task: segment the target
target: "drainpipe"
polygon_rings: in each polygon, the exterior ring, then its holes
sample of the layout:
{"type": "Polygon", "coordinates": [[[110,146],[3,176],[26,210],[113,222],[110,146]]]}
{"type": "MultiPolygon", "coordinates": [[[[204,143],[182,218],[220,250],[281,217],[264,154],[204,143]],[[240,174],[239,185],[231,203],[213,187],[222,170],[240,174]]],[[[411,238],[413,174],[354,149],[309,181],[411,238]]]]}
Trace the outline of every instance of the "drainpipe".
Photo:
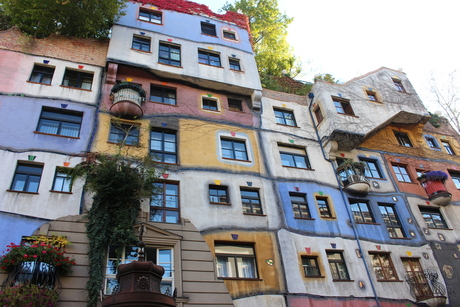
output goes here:
{"type": "Polygon", "coordinates": [[[371,288],[373,292],[377,306],[380,307],[380,304],[378,296],[372,280],[368,265],[367,265],[363,250],[361,244],[355,222],[352,214],[350,209],[350,205],[347,198],[345,193],[343,190],[341,182],[335,171],[335,167],[333,161],[327,158],[326,154],[324,150],[322,141],[319,134],[317,126],[312,113],[311,107],[313,103],[314,93],[310,92],[307,97],[310,98],[310,103],[308,107],[309,112],[312,122],[322,153],[324,159],[330,163],[332,168],[336,174],[335,176],[336,180],[343,202],[346,206],[350,222],[352,228],[358,245],[358,249],[362,257],[361,258],[365,267],[368,278],[370,282],[371,288]]]}

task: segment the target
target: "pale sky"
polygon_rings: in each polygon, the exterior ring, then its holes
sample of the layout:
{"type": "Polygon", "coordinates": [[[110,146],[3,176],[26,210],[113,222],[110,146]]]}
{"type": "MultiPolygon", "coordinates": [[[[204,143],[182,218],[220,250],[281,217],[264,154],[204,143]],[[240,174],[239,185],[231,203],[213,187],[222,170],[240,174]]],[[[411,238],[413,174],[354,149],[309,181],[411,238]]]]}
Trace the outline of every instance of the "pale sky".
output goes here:
{"type": "MultiPolygon", "coordinates": [[[[344,82],[383,66],[404,71],[427,107],[432,113],[440,109],[430,99],[428,90],[431,72],[436,74],[439,79],[456,69],[460,71],[460,1],[456,0],[346,0],[278,0],[280,11],[295,19],[288,28],[288,41],[294,49],[294,53],[303,63],[303,73],[297,79],[311,81],[314,75],[320,73],[330,73],[337,79],[344,82]]],[[[194,0],[196,2],[204,4],[217,13],[227,0],[194,0]]],[[[233,4],[233,0],[227,1],[233,4]]]]}

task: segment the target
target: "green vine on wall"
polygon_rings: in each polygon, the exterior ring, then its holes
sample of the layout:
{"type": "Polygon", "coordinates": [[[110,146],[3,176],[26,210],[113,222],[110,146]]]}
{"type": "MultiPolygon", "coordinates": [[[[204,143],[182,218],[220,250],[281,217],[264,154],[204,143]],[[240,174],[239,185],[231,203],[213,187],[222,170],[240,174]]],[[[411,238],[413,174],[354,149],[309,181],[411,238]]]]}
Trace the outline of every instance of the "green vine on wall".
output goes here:
{"type": "Polygon", "coordinates": [[[106,252],[109,245],[118,245],[122,246],[136,244],[137,240],[133,230],[141,205],[141,200],[151,196],[154,191],[153,183],[158,180],[159,176],[155,163],[148,157],[142,160],[136,159],[128,159],[121,155],[110,156],[102,154],[88,153],[84,161],[72,168],[66,169],[73,182],[77,178],[86,179],[85,188],[94,193],[92,206],[88,213],[87,233],[89,240],[89,280],[86,287],[88,292],[88,307],[96,306],[100,298],[101,289],[105,276],[105,268],[106,252]]]}

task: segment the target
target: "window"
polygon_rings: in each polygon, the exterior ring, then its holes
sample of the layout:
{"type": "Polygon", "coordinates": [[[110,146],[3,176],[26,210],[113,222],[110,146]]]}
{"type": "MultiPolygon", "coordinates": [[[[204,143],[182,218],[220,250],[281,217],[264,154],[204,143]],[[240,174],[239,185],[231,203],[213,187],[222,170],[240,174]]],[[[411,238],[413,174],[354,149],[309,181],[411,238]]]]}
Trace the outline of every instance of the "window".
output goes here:
{"type": "Polygon", "coordinates": [[[321,218],[332,218],[332,213],[330,209],[329,203],[327,198],[323,197],[316,197],[316,200],[321,218]]]}
{"type": "Polygon", "coordinates": [[[350,115],[354,115],[354,113],[351,107],[349,100],[343,99],[338,97],[334,97],[332,98],[336,109],[338,113],[343,114],[350,115]]]}
{"type": "Polygon", "coordinates": [[[136,125],[124,124],[116,123],[112,122],[110,132],[109,138],[109,142],[120,144],[129,145],[139,145],[139,127],[136,125]]]}
{"type": "Polygon", "coordinates": [[[219,204],[227,204],[231,203],[229,201],[227,187],[225,186],[210,185],[209,188],[209,193],[210,203],[219,204]]]}
{"type": "Polygon", "coordinates": [[[52,191],[65,192],[71,192],[71,180],[70,176],[66,173],[62,172],[62,170],[58,167],[57,166],[56,170],[53,184],[52,191]]]}
{"type": "Polygon", "coordinates": [[[245,141],[235,140],[231,139],[221,138],[222,158],[240,160],[246,161],[249,159],[248,158],[245,141]]]}
{"type": "Polygon", "coordinates": [[[177,163],[177,145],[176,132],[167,130],[159,129],[153,129],[150,133],[150,154],[155,161],[166,163],[177,163]]]}
{"type": "Polygon", "coordinates": [[[243,213],[248,214],[263,214],[260,200],[259,193],[258,191],[254,190],[245,189],[241,188],[240,190],[243,208],[243,213]]]}
{"type": "Polygon", "coordinates": [[[365,165],[365,170],[364,174],[366,177],[377,178],[383,178],[378,166],[378,162],[375,160],[360,159],[360,161],[364,163],[365,165]]]}
{"type": "Polygon", "coordinates": [[[412,182],[410,177],[405,166],[397,165],[392,165],[393,170],[399,182],[412,182]]]}
{"type": "Polygon", "coordinates": [[[368,201],[358,200],[354,200],[350,199],[349,201],[351,206],[351,211],[352,211],[355,222],[360,223],[375,223],[375,221],[369,206],[368,201]]]}
{"type": "Polygon", "coordinates": [[[50,85],[54,74],[55,68],[53,67],[46,66],[35,64],[32,71],[29,81],[43,84],[47,84],[50,85]]]}
{"type": "Polygon", "coordinates": [[[228,100],[229,110],[234,111],[243,111],[242,102],[243,101],[229,98],[228,100]]]}
{"type": "Polygon", "coordinates": [[[42,133],[58,135],[70,137],[79,137],[79,134],[82,121],[82,112],[77,112],[51,108],[43,107],[38,124],[37,131],[42,133]]]}
{"type": "Polygon", "coordinates": [[[296,123],[294,115],[292,111],[285,110],[279,109],[274,109],[275,117],[277,125],[278,124],[286,125],[291,126],[296,126],[296,123]]]}
{"type": "Polygon", "coordinates": [[[217,276],[223,278],[258,278],[257,272],[255,254],[253,245],[245,244],[237,244],[215,243],[215,250],[217,269],[217,276]]]}
{"type": "Polygon", "coordinates": [[[294,215],[295,218],[306,219],[310,219],[311,217],[306,199],[306,198],[305,194],[293,193],[289,193],[292,207],[294,215]]]}
{"type": "Polygon", "coordinates": [[[318,124],[320,124],[323,120],[324,118],[322,113],[320,107],[318,107],[314,109],[314,113],[318,124]]]}
{"type": "Polygon", "coordinates": [[[455,155],[455,153],[450,145],[450,143],[446,141],[441,140],[441,143],[444,148],[448,154],[453,155],[455,155]]]}
{"type": "Polygon", "coordinates": [[[220,59],[220,55],[218,53],[210,52],[203,50],[198,50],[198,53],[199,63],[220,67],[221,65],[220,59]]]}
{"type": "Polygon", "coordinates": [[[448,229],[447,225],[439,209],[437,208],[428,208],[422,207],[421,206],[420,211],[423,217],[428,228],[433,228],[448,229]]]}
{"type": "Polygon", "coordinates": [[[160,12],[152,11],[141,8],[140,7],[139,16],[139,20],[155,23],[160,24],[162,23],[162,15],[160,12]]]}
{"type": "Polygon", "coordinates": [[[172,105],[176,105],[176,89],[162,87],[154,85],[151,85],[150,92],[150,101],[151,101],[168,104],[172,105]]]}
{"type": "Polygon", "coordinates": [[[179,222],[179,187],[178,183],[164,182],[160,183],[154,183],[155,190],[153,195],[151,201],[150,221],[156,222],[177,223],[179,222]]]}
{"type": "Polygon", "coordinates": [[[181,53],[180,46],[168,44],[160,42],[159,47],[159,63],[167,64],[175,66],[181,66],[181,53]]]}
{"type": "Polygon", "coordinates": [[[378,281],[386,281],[397,280],[398,278],[389,253],[370,253],[371,261],[374,272],[378,281]]]}
{"type": "Polygon", "coordinates": [[[300,168],[311,169],[311,167],[305,149],[278,145],[280,153],[282,165],[288,167],[300,168]]]}
{"type": "Polygon", "coordinates": [[[402,92],[406,92],[402,84],[401,80],[393,78],[392,80],[393,80],[394,85],[397,90],[397,91],[402,92]]]}
{"type": "Polygon", "coordinates": [[[396,138],[397,138],[398,143],[403,146],[409,147],[413,147],[413,146],[407,134],[406,133],[398,132],[395,131],[394,133],[396,138]]]}
{"type": "Polygon", "coordinates": [[[379,208],[388,231],[390,238],[404,238],[405,236],[404,231],[400,222],[394,206],[395,205],[383,204],[379,204],[379,208]]]}
{"type": "Polygon", "coordinates": [[[217,36],[216,31],[216,26],[213,24],[206,22],[201,22],[201,30],[202,34],[210,35],[213,36],[217,36]]]}
{"type": "Polygon", "coordinates": [[[375,102],[379,102],[377,98],[376,93],[371,91],[367,91],[367,93],[366,91],[368,99],[375,102]]]}
{"type": "Polygon", "coordinates": [[[223,30],[223,37],[231,40],[237,40],[236,33],[234,32],[229,31],[225,30],[223,30]]]}
{"type": "MultiPolygon", "coordinates": [[[[146,246],[144,249],[144,253],[145,261],[151,261],[155,264],[163,267],[165,271],[160,284],[160,290],[162,294],[172,295],[174,288],[174,274],[173,251],[170,247],[156,247],[146,246]]],[[[109,246],[106,270],[106,287],[105,294],[110,295],[114,294],[114,290],[119,286],[116,278],[118,264],[126,264],[138,260],[138,247],[130,246],[122,247],[122,254],[121,259],[117,257],[117,251],[120,247],[113,245],[109,246]]]]}
{"type": "Polygon", "coordinates": [[[137,36],[133,36],[132,47],[132,49],[140,50],[141,51],[150,52],[150,42],[151,42],[150,38],[137,36]]]}
{"type": "Polygon", "coordinates": [[[235,70],[241,71],[240,62],[238,59],[229,59],[229,63],[230,69],[235,70]]]}
{"type": "Polygon", "coordinates": [[[66,68],[62,85],[65,86],[82,89],[89,90],[91,90],[93,79],[93,74],[69,69],[66,68]]]}
{"type": "Polygon", "coordinates": [[[423,298],[433,298],[433,293],[428,282],[426,278],[422,267],[418,259],[407,259],[401,258],[402,262],[406,272],[406,280],[410,280],[411,289],[412,289],[418,302],[423,298]]]}
{"type": "Polygon", "coordinates": [[[202,98],[202,108],[206,110],[216,111],[220,110],[218,108],[218,101],[213,99],[202,98]]]}
{"type": "Polygon", "coordinates": [[[330,251],[326,251],[327,256],[333,280],[350,280],[350,279],[345,262],[343,257],[342,252],[330,251]]]}
{"type": "Polygon", "coordinates": [[[11,190],[25,192],[38,193],[38,189],[43,169],[43,165],[31,164],[24,162],[18,162],[11,187],[11,190]]]}
{"type": "Polygon", "coordinates": [[[430,148],[438,149],[440,148],[435,138],[434,138],[430,136],[426,136],[425,138],[427,143],[428,144],[430,148]]]}
{"type": "Polygon", "coordinates": [[[301,257],[302,261],[302,266],[304,271],[304,275],[307,277],[321,277],[320,269],[318,263],[317,257],[313,256],[303,256],[301,257]]]}
{"type": "Polygon", "coordinates": [[[454,172],[449,171],[449,173],[451,177],[451,178],[455,185],[457,189],[460,189],[460,173],[454,172]]]}

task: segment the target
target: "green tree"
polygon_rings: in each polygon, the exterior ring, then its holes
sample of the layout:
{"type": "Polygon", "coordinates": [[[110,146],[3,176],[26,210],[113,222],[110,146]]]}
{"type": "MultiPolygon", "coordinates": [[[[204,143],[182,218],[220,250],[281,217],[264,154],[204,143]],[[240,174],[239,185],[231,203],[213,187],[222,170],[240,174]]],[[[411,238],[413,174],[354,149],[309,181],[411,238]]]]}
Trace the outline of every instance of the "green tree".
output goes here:
{"type": "Polygon", "coordinates": [[[59,34],[72,36],[98,38],[107,37],[113,23],[122,15],[125,4],[124,0],[33,0],[0,0],[0,4],[4,14],[3,18],[9,21],[10,24],[16,26],[26,34],[30,35],[37,38],[43,38],[53,34],[59,34]]]}
{"type": "Polygon", "coordinates": [[[326,81],[332,83],[339,83],[339,80],[336,80],[331,74],[327,73],[323,74],[318,74],[314,76],[314,82],[316,82],[318,80],[326,81]]]}
{"type": "Polygon", "coordinates": [[[233,4],[226,3],[222,9],[228,11],[239,11],[248,16],[252,35],[254,52],[259,72],[262,76],[281,76],[284,74],[293,77],[300,73],[300,64],[297,58],[293,55],[293,51],[287,40],[287,31],[289,24],[294,20],[279,11],[277,0],[238,0],[233,4]]]}

